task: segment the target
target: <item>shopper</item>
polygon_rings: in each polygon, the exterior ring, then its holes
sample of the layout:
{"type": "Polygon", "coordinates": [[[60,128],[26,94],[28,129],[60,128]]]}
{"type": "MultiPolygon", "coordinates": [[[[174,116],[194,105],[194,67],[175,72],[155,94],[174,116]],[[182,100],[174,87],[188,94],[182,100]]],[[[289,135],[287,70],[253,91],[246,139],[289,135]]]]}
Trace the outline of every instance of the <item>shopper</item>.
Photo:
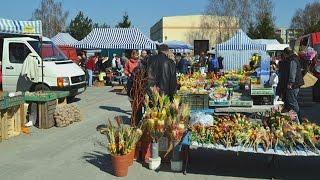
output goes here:
{"type": "Polygon", "coordinates": [[[207,66],[207,59],[208,59],[205,53],[203,52],[200,53],[199,62],[199,69],[201,73],[205,73],[205,70],[207,66]]]}
{"type": "Polygon", "coordinates": [[[179,73],[183,74],[187,74],[188,72],[188,67],[190,64],[188,60],[187,61],[186,56],[184,53],[181,57],[180,61],[179,61],[177,66],[178,68],[179,73]]]}
{"type": "Polygon", "coordinates": [[[318,78],[317,82],[314,84],[313,89],[313,100],[314,102],[318,102],[319,104],[320,100],[320,60],[316,58],[315,57],[312,64],[313,74],[314,76],[318,78]]]}
{"type": "Polygon", "coordinates": [[[285,72],[285,77],[287,80],[287,94],[286,92],[287,99],[287,106],[290,110],[294,110],[297,114],[300,121],[302,120],[301,113],[299,107],[298,100],[298,96],[299,90],[302,85],[304,85],[304,82],[301,70],[301,66],[297,55],[295,55],[291,48],[286,48],[284,51],[286,59],[287,59],[288,63],[287,69],[285,72]]]}
{"type": "Polygon", "coordinates": [[[124,70],[125,75],[128,77],[130,77],[133,72],[134,69],[138,66],[139,62],[139,55],[137,51],[135,50],[134,49],[131,53],[130,59],[126,62],[124,70]]]}
{"type": "Polygon", "coordinates": [[[85,51],[81,51],[79,54],[78,58],[79,60],[79,66],[84,68],[86,63],[87,59],[85,51]]]}
{"type": "Polygon", "coordinates": [[[176,71],[176,67],[174,61],[167,56],[170,56],[169,49],[167,45],[164,44],[159,46],[157,55],[151,56],[148,62],[148,70],[147,68],[148,76],[148,92],[150,96],[150,87],[154,87],[155,86],[159,88],[160,92],[173,98],[174,95],[176,91],[177,86],[176,71]]]}
{"type": "Polygon", "coordinates": [[[98,61],[99,54],[97,53],[95,53],[95,55],[89,58],[89,59],[86,64],[86,68],[88,73],[89,78],[88,79],[88,86],[91,87],[93,83],[93,73],[95,69],[96,62],[98,61]]]}
{"type": "Polygon", "coordinates": [[[142,65],[146,66],[147,64],[147,63],[149,56],[146,50],[142,50],[141,53],[140,57],[140,61],[142,64],[142,65]]]}
{"type": "Polygon", "coordinates": [[[276,65],[272,64],[274,65],[271,65],[271,72],[270,76],[269,85],[273,88],[274,92],[275,99],[273,100],[278,101],[279,96],[277,94],[277,88],[279,81],[279,77],[278,77],[276,65]]]}
{"type": "Polygon", "coordinates": [[[278,68],[279,82],[277,88],[277,95],[279,95],[279,96],[284,103],[285,107],[283,108],[286,110],[288,109],[286,99],[287,99],[286,96],[287,82],[287,78],[285,78],[287,73],[286,72],[288,68],[287,69],[288,65],[289,67],[288,62],[284,54],[284,52],[281,56],[280,60],[278,64],[278,68]]]}

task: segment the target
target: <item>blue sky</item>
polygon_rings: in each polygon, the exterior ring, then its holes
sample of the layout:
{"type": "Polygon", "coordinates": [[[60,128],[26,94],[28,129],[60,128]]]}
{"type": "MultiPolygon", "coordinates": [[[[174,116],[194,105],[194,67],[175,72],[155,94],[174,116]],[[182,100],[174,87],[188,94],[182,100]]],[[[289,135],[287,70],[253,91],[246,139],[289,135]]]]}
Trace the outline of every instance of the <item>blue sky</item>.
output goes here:
{"type": "MultiPolygon", "coordinates": [[[[202,14],[208,1],[206,0],[62,0],[64,9],[69,11],[70,15],[69,14],[68,24],[72,20],[80,10],[96,22],[102,23],[104,22],[112,26],[113,26],[119,21],[120,21],[124,12],[128,12],[129,16],[132,21],[132,24],[142,30],[145,34],[149,35],[149,30],[152,25],[164,16],[195,14],[202,14]]],[[[41,0],[2,0],[0,8],[0,17],[5,18],[23,20],[29,19],[34,9],[38,7],[41,0]]],[[[290,25],[291,18],[297,8],[304,7],[306,3],[312,2],[315,0],[274,0],[275,6],[276,25],[280,27],[285,27],[290,25]]]]}

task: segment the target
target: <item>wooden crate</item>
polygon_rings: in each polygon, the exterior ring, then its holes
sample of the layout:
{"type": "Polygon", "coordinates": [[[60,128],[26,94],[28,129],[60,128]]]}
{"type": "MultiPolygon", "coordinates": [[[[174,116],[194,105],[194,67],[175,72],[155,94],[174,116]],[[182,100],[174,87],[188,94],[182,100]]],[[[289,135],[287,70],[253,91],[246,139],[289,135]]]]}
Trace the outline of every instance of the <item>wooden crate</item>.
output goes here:
{"type": "Polygon", "coordinates": [[[25,122],[24,110],[24,106],[22,105],[18,105],[16,106],[10,107],[6,109],[1,110],[0,129],[0,142],[3,140],[7,140],[20,134],[21,132],[21,128],[25,122]]]}
{"type": "Polygon", "coordinates": [[[38,119],[38,127],[41,129],[48,129],[54,126],[55,124],[54,117],[54,113],[56,109],[57,103],[57,102],[58,101],[55,100],[51,101],[43,103],[39,103],[37,104],[38,108],[38,113],[37,111],[38,119]]]}

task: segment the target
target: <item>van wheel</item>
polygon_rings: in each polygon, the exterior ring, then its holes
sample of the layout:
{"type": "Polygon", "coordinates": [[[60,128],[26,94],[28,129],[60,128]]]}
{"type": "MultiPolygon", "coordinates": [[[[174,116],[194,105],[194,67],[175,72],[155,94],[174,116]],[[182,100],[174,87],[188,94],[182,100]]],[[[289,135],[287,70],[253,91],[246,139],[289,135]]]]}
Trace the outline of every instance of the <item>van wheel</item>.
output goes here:
{"type": "Polygon", "coordinates": [[[49,91],[50,89],[51,88],[44,84],[38,84],[34,86],[36,87],[33,88],[34,91],[49,91]]]}

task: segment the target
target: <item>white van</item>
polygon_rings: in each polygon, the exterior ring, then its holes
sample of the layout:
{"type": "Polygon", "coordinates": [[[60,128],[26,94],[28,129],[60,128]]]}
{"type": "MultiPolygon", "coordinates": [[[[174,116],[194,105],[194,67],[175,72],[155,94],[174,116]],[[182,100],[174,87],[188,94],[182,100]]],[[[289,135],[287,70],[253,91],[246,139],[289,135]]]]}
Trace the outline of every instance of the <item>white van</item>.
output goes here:
{"type": "Polygon", "coordinates": [[[3,91],[15,92],[16,91],[28,91],[45,90],[70,91],[70,99],[85,91],[86,85],[86,80],[84,71],[77,65],[70,60],[68,60],[62,52],[55,46],[51,40],[47,38],[43,38],[41,43],[38,39],[29,36],[8,36],[0,37],[0,55],[2,75],[2,87],[3,91]],[[40,83],[34,83],[21,76],[22,66],[24,61],[30,52],[37,54],[38,64],[40,75],[38,80],[34,81],[40,83]],[[43,60],[43,77],[42,75],[41,62],[43,60]]]}

